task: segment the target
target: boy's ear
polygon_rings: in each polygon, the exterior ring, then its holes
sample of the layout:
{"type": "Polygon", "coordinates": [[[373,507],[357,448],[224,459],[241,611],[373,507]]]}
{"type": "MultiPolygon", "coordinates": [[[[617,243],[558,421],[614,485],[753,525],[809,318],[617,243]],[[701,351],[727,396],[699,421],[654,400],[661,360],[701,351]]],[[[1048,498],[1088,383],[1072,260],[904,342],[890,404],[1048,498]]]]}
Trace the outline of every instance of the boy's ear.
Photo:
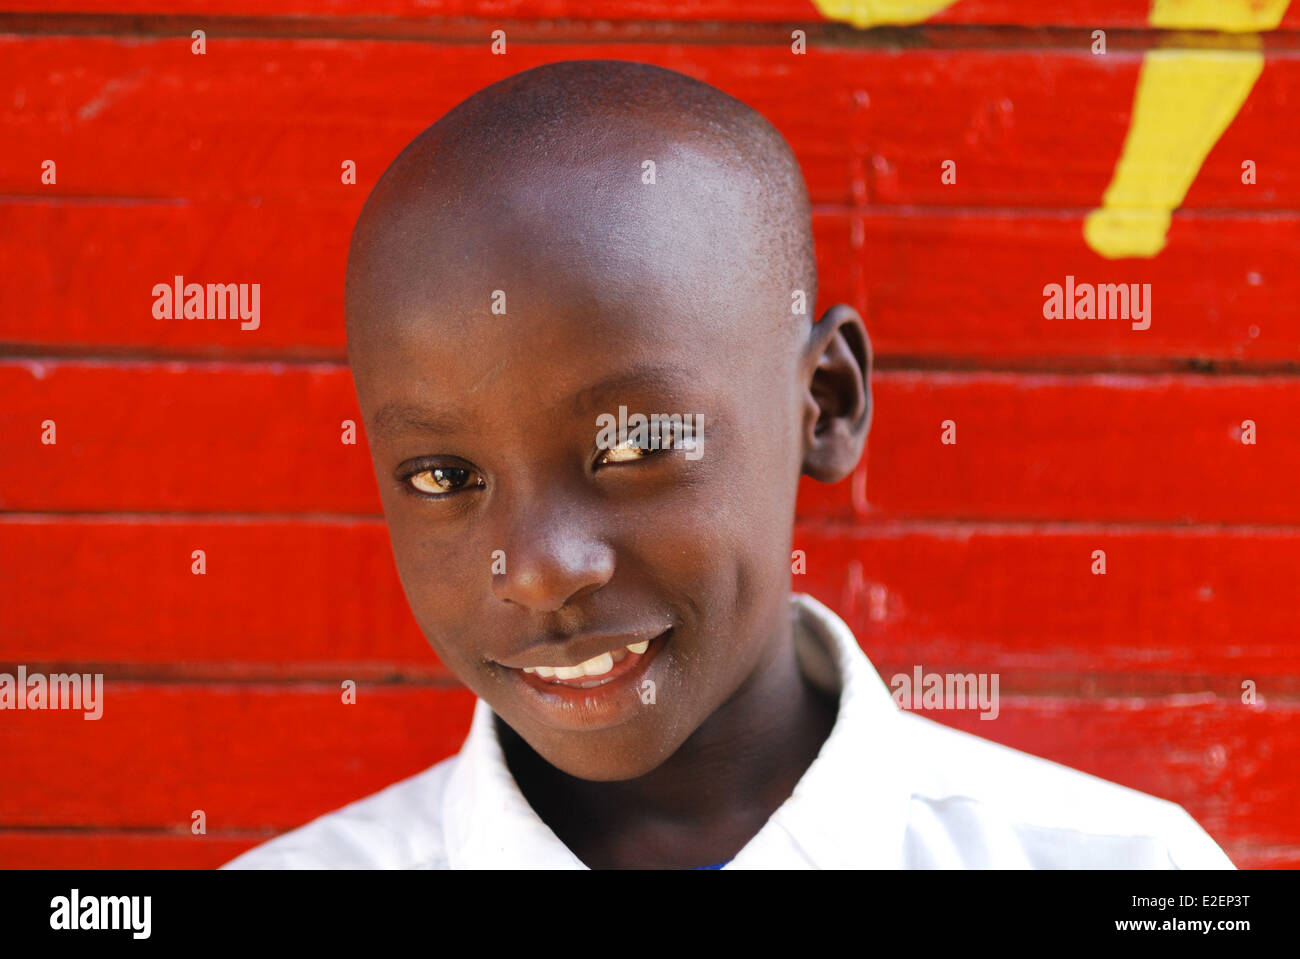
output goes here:
{"type": "Polygon", "coordinates": [[[801,367],[807,387],[804,397],[803,437],[804,447],[802,473],[823,482],[837,482],[850,474],[860,460],[870,424],[872,409],[870,380],[872,359],[870,341],[862,319],[854,308],[846,304],[836,304],[827,310],[819,321],[811,326],[801,367]]]}

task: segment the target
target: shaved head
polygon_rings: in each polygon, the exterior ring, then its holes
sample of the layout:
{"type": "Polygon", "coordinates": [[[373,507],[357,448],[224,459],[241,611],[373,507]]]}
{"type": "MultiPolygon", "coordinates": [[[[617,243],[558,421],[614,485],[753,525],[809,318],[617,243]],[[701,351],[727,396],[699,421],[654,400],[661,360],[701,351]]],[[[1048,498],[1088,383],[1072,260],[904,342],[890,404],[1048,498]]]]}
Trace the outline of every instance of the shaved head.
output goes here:
{"type": "MultiPolygon", "coordinates": [[[[715,281],[725,285],[740,276],[772,297],[768,324],[806,329],[807,315],[792,323],[791,293],[802,289],[810,315],[816,300],[816,271],[808,195],[799,166],[781,134],[754,109],[717,89],[683,74],[651,65],[625,61],[591,60],[550,63],[499,81],[466,99],[413,141],[388,168],[370,196],[354,231],[348,266],[347,316],[350,339],[360,323],[407,316],[444,290],[444,273],[466,269],[467,240],[507,231],[526,244],[542,238],[564,248],[548,266],[563,268],[567,258],[618,254],[653,260],[664,249],[692,241],[708,256],[715,281]],[[412,259],[417,259],[421,282],[411,283],[412,259]]],[[[506,287],[509,277],[502,275],[492,288],[506,287]]]]}

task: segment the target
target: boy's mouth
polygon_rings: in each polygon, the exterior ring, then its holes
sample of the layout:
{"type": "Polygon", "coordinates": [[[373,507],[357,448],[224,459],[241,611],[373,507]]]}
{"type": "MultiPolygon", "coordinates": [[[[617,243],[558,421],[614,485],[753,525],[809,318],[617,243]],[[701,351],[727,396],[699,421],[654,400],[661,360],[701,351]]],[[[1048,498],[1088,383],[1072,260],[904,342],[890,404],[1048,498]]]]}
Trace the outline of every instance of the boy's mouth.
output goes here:
{"type": "Polygon", "coordinates": [[[536,649],[513,661],[518,665],[498,664],[517,683],[516,688],[530,708],[545,725],[568,730],[587,730],[605,728],[626,722],[655,701],[660,653],[675,633],[671,625],[656,634],[652,629],[630,634],[586,638],[576,645],[580,647],[536,649]],[[576,658],[583,655],[590,657],[565,665],[559,657],[576,658]],[[602,647],[606,650],[593,656],[589,652],[602,647]]]}

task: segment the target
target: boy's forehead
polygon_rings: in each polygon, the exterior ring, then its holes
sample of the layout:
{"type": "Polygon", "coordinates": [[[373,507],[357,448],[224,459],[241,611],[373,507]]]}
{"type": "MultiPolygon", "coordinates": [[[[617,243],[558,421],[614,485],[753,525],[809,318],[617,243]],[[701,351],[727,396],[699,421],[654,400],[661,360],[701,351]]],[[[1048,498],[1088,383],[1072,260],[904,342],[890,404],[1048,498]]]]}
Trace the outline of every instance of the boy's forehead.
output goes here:
{"type": "Polygon", "coordinates": [[[631,324],[641,315],[692,310],[701,320],[721,309],[734,313],[761,290],[774,296],[761,243],[756,181],[739,175],[706,145],[646,139],[565,156],[528,157],[486,176],[448,177],[446,171],[422,170],[385,195],[371,214],[371,231],[365,249],[355,252],[349,278],[351,304],[366,325],[447,322],[541,309],[580,313],[599,308],[618,311],[631,324]]]}
{"type": "MultiPolygon", "coordinates": [[[[473,267],[433,280],[424,296],[402,293],[400,306],[375,311],[387,317],[350,341],[351,360],[359,382],[383,383],[382,391],[439,385],[486,397],[485,385],[511,380],[525,393],[578,398],[606,379],[610,387],[662,389],[704,385],[717,377],[722,357],[737,358],[753,353],[754,337],[736,317],[761,309],[740,276],[726,280],[703,239],[668,232],[654,236],[642,231],[630,240],[629,230],[602,236],[593,244],[566,242],[533,230],[502,229],[494,234],[501,243],[474,242],[473,267]],[[657,374],[640,381],[635,375],[619,380],[619,373],[653,368],[657,374]]],[[[396,279],[404,283],[429,277],[408,260],[396,279]]],[[[554,231],[571,230],[581,211],[571,209],[553,223],[554,231]]]]}
{"type": "Polygon", "coordinates": [[[609,153],[592,163],[547,169],[521,181],[516,194],[483,192],[480,203],[462,203],[433,230],[392,257],[383,303],[373,303],[368,332],[350,339],[350,352],[361,398],[370,412],[394,400],[426,406],[430,390],[458,397],[468,423],[498,420],[484,410],[545,408],[559,418],[618,408],[621,398],[652,397],[675,408],[707,408],[715,416],[765,376],[753,372],[783,361],[775,353],[788,338],[755,336],[762,319],[788,313],[788,296],[764,281],[745,194],[711,159],[663,153],[682,182],[666,187],[641,183],[638,170],[614,184],[609,153]],[[638,380],[640,370],[657,371],[638,380]]]}

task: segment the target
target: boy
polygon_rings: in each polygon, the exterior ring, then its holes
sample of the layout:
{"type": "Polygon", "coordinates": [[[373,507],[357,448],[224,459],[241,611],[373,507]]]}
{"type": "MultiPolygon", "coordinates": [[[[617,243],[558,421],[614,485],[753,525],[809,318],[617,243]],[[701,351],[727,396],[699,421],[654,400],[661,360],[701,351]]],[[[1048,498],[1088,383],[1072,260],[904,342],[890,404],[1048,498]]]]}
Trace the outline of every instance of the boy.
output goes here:
{"type": "Polygon", "coordinates": [[[406,148],[375,186],[354,230],[347,275],[348,352],[400,576],[413,613],[437,654],[478,697],[471,731],[459,755],[237,857],[228,867],[1232,867],[1218,847],[1180,807],[901,712],[843,621],[810,597],[789,592],[792,528],[799,475],[835,483],[859,462],[871,417],[869,338],[856,311],[836,304],[817,321],[793,304],[817,301],[807,187],[785,140],[753,110],[708,85],[658,67],[618,61],[576,61],[543,66],[498,82],[458,106],[406,148]]]}

